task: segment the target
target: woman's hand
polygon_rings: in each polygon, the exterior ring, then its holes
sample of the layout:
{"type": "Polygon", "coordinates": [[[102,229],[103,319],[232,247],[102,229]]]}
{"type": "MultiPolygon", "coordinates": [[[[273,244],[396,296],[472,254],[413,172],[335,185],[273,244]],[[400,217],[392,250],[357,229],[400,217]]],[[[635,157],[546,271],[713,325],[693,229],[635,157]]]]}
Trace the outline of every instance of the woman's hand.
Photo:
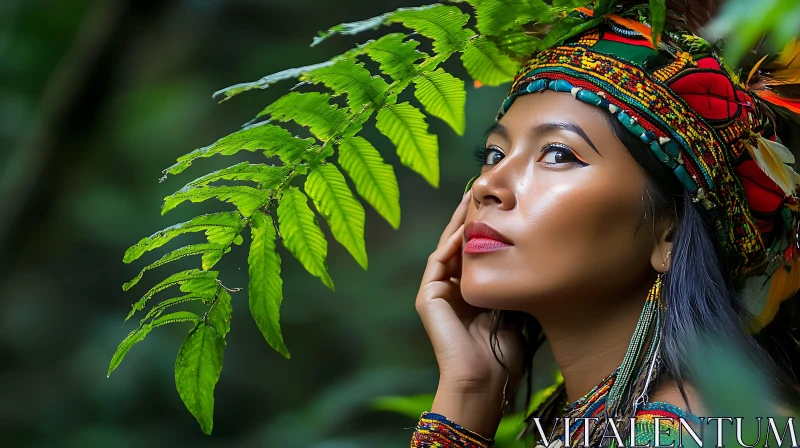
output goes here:
{"type": "Polygon", "coordinates": [[[474,307],[465,302],[461,294],[460,285],[463,235],[469,199],[472,195],[470,190],[464,197],[442,235],[437,248],[429,257],[416,300],[416,307],[434,349],[440,372],[440,381],[432,411],[446,416],[462,426],[488,437],[493,436],[500,419],[504,390],[508,378],[507,394],[511,394],[522,374],[523,341],[519,329],[513,325],[502,326],[497,333],[499,345],[497,352],[509,370],[510,378],[493,354],[490,343],[491,311],[474,307]]]}

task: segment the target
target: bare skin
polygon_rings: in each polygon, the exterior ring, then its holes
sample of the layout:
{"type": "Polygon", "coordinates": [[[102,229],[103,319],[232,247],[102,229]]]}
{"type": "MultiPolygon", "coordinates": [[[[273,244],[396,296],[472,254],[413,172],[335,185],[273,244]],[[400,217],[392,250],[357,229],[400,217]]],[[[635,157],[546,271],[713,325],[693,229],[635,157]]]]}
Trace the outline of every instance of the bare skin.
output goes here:
{"type": "MultiPolygon", "coordinates": [[[[526,311],[540,321],[565,380],[569,401],[583,396],[621,364],[648,291],[659,273],[669,269],[671,218],[641,217],[646,174],[608,127],[599,109],[577,101],[567,94],[548,91],[519,97],[487,138],[486,165],[453,215],[427,265],[415,303],[434,349],[440,371],[440,382],[432,409],[483,435],[493,436],[501,416],[500,407],[506,375],[489,347],[489,309],[526,311]],[[465,229],[473,234],[480,222],[499,232],[507,244],[493,251],[475,251],[474,241],[467,244],[465,229]]],[[[515,387],[522,375],[523,340],[518,328],[508,327],[497,333],[505,362],[511,369],[510,388],[515,387]]],[[[664,385],[652,398],[685,407],[685,403],[672,385],[664,385]]],[[[690,389],[690,404],[698,405],[690,389]]]]}

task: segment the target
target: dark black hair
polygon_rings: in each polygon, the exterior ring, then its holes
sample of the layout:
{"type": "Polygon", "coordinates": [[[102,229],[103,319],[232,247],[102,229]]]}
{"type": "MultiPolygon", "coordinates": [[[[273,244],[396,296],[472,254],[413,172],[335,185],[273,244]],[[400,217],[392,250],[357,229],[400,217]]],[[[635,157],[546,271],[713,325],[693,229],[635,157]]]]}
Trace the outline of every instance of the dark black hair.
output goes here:
{"type": "MultiPolygon", "coordinates": [[[[783,363],[784,370],[778,367],[768,352],[782,352],[781,347],[764,347],[746,330],[752,319],[737,298],[718,244],[714,236],[711,218],[696,208],[690,195],[667,168],[640,139],[633,135],[611,114],[603,114],[608,126],[644,170],[646,175],[641,217],[644,224],[655,224],[657,218],[671,215],[676,225],[671,236],[673,245],[670,260],[670,268],[664,277],[663,298],[666,308],[662,338],[660,380],[670,378],[675,381],[685,402],[687,411],[692,412],[684,387],[695,379],[695,357],[700,344],[711,335],[722,340],[760,368],[779,396],[792,403],[800,401],[789,363],[783,363]]],[[[493,314],[491,343],[496,359],[502,363],[502,353],[498,353],[496,332],[504,319],[522,320],[523,333],[528,342],[524,356],[524,361],[527,375],[526,409],[531,397],[533,356],[545,340],[541,327],[535,318],[525,313],[496,310],[493,314]]],[[[534,416],[539,417],[545,422],[558,416],[566,396],[563,386],[553,398],[537,409],[534,416]]],[[[650,384],[650,391],[658,387],[661,381],[650,384]]],[[[778,338],[767,338],[773,342],[778,338]]]]}

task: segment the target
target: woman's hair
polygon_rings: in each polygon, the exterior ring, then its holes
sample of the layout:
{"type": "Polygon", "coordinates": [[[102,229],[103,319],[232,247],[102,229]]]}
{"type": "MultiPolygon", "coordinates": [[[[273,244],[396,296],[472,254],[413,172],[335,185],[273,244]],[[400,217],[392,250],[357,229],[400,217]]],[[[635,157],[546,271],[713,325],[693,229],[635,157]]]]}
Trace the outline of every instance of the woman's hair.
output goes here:
{"type": "MultiPolygon", "coordinates": [[[[695,378],[694,369],[698,346],[711,335],[739,351],[741,355],[759,368],[778,394],[791,402],[799,401],[797,390],[793,386],[793,376],[789,365],[777,366],[768,353],[782,353],[781,339],[777,337],[759,338],[770,343],[764,348],[746,330],[752,319],[735,294],[710,223],[694,205],[689,194],[641,140],[632,134],[612,115],[603,113],[605,120],[617,138],[644,169],[646,176],[640,224],[654,226],[657,219],[672,215],[676,225],[671,240],[673,244],[669,270],[663,278],[663,300],[666,307],[665,320],[662,337],[660,375],[675,380],[686,403],[687,411],[692,412],[683,386],[695,378]]],[[[523,334],[527,340],[524,360],[527,376],[526,409],[531,397],[533,356],[545,340],[541,327],[533,316],[520,312],[496,311],[493,316],[491,333],[492,349],[497,360],[502,363],[496,333],[503,319],[522,320],[523,334]]],[[[548,420],[561,410],[558,403],[566,398],[563,386],[557,397],[537,410],[537,416],[548,420]]],[[[658,382],[653,382],[651,389],[658,387],[658,382]]]]}

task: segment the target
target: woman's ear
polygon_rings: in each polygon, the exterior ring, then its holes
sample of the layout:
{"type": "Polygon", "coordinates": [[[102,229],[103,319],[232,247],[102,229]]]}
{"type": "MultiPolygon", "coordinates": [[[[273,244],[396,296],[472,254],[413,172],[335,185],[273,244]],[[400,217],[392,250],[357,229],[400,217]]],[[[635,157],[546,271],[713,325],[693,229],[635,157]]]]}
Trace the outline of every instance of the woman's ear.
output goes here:
{"type": "Polygon", "coordinates": [[[676,225],[674,218],[671,216],[666,216],[658,221],[655,226],[654,243],[653,251],[651,255],[651,265],[658,273],[664,273],[669,270],[672,257],[672,251],[673,241],[676,225]]]}

